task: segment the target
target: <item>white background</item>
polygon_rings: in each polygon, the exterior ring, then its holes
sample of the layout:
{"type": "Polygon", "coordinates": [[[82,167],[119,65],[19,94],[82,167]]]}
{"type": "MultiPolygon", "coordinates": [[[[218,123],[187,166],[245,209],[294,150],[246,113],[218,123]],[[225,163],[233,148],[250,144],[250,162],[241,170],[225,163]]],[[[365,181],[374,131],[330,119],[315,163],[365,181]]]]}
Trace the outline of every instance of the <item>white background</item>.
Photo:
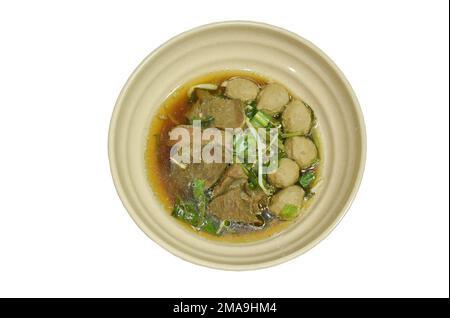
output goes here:
{"type": "Polygon", "coordinates": [[[221,1],[164,1],[1,1],[0,10],[0,296],[167,296],[271,297],[362,296],[449,296],[449,88],[448,1],[441,1],[221,1]],[[128,216],[117,195],[110,175],[107,151],[107,136],[110,117],[119,91],[132,71],[145,56],[166,40],[190,28],[211,22],[234,19],[255,20],[277,25],[302,35],[324,50],[341,68],[353,86],[364,112],[368,135],[368,160],[361,189],[350,211],[331,235],[308,253],[289,262],[272,268],[250,272],[227,272],[205,268],[185,262],[167,252],[145,236],[128,216]]]}

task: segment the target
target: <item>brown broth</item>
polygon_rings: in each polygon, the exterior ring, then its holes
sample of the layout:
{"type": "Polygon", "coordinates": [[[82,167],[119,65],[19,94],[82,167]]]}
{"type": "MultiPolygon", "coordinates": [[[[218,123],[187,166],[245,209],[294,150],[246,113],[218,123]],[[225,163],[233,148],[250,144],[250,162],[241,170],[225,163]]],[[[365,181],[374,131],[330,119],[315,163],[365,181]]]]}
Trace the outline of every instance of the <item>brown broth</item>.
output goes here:
{"type": "MultiPolygon", "coordinates": [[[[188,89],[195,85],[203,83],[213,83],[218,85],[227,79],[238,76],[249,78],[261,85],[266,84],[269,80],[257,74],[251,72],[239,70],[226,70],[207,74],[203,76],[196,78],[177,88],[164,102],[151,122],[147,142],[145,154],[146,171],[149,182],[156,195],[168,213],[172,212],[175,202],[176,197],[171,188],[169,175],[170,169],[170,146],[167,145],[168,137],[168,133],[175,125],[184,124],[187,122],[185,115],[189,108],[189,100],[187,94],[188,89]]],[[[190,230],[194,231],[203,237],[210,239],[231,242],[249,242],[264,239],[275,235],[292,223],[298,221],[301,217],[301,215],[292,221],[274,221],[265,229],[256,231],[236,234],[228,233],[222,236],[217,236],[204,232],[195,230],[188,224],[180,220],[174,218],[174,221],[178,222],[183,226],[190,230]]]]}

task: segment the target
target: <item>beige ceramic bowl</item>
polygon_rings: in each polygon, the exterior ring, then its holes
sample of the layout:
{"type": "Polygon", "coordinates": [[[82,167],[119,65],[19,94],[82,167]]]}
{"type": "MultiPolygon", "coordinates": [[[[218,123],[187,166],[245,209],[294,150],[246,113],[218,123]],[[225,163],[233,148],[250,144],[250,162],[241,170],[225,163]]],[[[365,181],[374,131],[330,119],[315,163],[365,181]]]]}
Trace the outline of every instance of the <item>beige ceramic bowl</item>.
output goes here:
{"type": "Polygon", "coordinates": [[[362,178],[366,152],[366,139],[363,118],[357,99],[349,84],[342,73],[328,57],[310,42],[290,32],[270,25],[251,22],[224,22],[203,26],[184,33],[170,40],[154,51],[138,66],[125,85],[117,101],[111,121],[109,137],[109,155],[112,174],[119,195],[132,218],[146,234],[160,245],[177,256],[194,263],[216,268],[232,270],[256,269],[281,263],[302,254],[320,241],[335,227],[351,204],[362,178]],[[238,69],[249,70],[280,82],[312,105],[320,124],[324,161],[322,176],[324,181],[320,192],[304,218],[273,237],[250,243],[224,243],[203,238],[181,226],[162,208],[147,181],[144,164],[144,154],[149,124],[158,108],[169,94],[178,86],[193,78],[211,72],[226,69],[238,69]]]}

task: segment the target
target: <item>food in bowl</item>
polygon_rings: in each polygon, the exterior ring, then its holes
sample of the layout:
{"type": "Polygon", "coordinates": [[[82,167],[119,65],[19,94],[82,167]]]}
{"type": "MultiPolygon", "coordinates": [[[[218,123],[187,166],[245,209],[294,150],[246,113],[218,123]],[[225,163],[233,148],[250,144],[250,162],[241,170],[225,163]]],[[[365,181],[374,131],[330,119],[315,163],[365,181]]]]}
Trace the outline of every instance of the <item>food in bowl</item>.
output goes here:
{"type": "MultiPolygon", "coordinates": [[[[364,121],[358,101],[348,81],[335,64],[319,49],[310,42],[289,31],[265,24],[241,21],[228,21],[199,27],[179,35],[165,43],[148,56],[132,74],[119,95],[111,121],[108,144],[111,173],[118,193],[126,209],[132,218],[148,237],[171,253],[193,263],[215,268],[230,270],[247,270],[267,267],[282,263],[306,252],[327,236],[342,219],[355,197],[363,175],[366,152],[366,139],[364,121]],[[186,98],[190,87],[200,84],[214,84],[214,77],[218,80],[215,86],[232,77],[252,79],[259,83],[258,75],[235,72],[220,72],[222,79],[217,76],[198,76],[221,70],[248,70],[268,77],[261,78],[261,83],[275,82],[288,89],[289,95],[309,104],[320,125],[313,128],[311,137],[318,151],[319,161],[311,190],[317,194],[305,202],[299,214],[292,220],[284,221],[276,219],[279,223],[263,229],[238,234],[228,233],[213,234],[192,228],[190,224],[171,216],[177,199],[172,188],[166,185],[168,175],[160,171],[159,157],[156,153],[159,138],[167,116],[188,124],[181,111],[183,107],[176,108],[176,100],[186,98]]],[[[203,133],[213,128],[204,123],[203,133]]],[[[193,119],[192,127],[195,122],[202,124],[204,120],[193,119]]],[[[198,88],[193,88],[192,93],[197,95],[198,88]]]]}
{"type": "Polygon", "coordinates": [[[158,198],[177,222],[205,237],[229,241],[249,241],[263,239],[278,233],[307,213],[310,204],[317,194],[317,189],[323,157],[321,153],[319,127],[312,107],[284,85],[252,72],[236,70],[228,70],[210,73],[193,79],[177,88],[164,102],[150,124],[145,154],[147,177],[158,198]]]}

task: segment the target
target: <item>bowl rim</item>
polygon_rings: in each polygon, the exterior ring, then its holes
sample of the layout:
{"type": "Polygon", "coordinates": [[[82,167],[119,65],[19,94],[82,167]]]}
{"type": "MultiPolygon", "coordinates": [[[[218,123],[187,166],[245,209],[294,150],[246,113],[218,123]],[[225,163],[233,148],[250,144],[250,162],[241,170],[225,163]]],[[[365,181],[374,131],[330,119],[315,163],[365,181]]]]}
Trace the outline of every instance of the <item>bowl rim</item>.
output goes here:
{"type": "Polygon", "coordinates": [[[280,27],[266,23],[246,20],[227,20],[202,25],[195,27],[174,36],[157,47],[143,59],[133,71],[129,77],[118,95],[110,121],[108,136],[108,155],[110,167],[110,171],[116,191],[121,201],[127,212],[139,228],[151,239],[160,246],[174,255],[188,262],[214,269],[240,271],[261,269],[277,265],[293,259],[307,252],[327,237],[341,221],[351,206],[360,188],[365,169],[367,154],[367,133],[363,114],[359,103],[355,93],[351,85],[343,73],[331,58],[326,55],[323,51],[308,40],[295,33],[280,27]],[[219,262],[214,262],[206,261],[190,255],[181,251],[162,240],[150,229],[143,225],[137,217],[136,213],[129,202],[126,193],[120,181],[117,160],[115,156],[115,134],[119,110],[121,107],[123,99],[133,82],[136,76],[145,65],[150,62],[153,57],[166,46],[170,44],[181,40],[196,33],[217,27],[226,26],[254,26],[278,32],[304,44],[327,63],[339,77],[352,100],[357,121],[360,127],[359,132],[361,139],[361,148],[359,166],[354,183],[344,206],[330,225],[324,230],[313,240],[294,252],[284,256],[269,261],[247,265],[236,265],[232,266],[223,264],[219,262]]]}

